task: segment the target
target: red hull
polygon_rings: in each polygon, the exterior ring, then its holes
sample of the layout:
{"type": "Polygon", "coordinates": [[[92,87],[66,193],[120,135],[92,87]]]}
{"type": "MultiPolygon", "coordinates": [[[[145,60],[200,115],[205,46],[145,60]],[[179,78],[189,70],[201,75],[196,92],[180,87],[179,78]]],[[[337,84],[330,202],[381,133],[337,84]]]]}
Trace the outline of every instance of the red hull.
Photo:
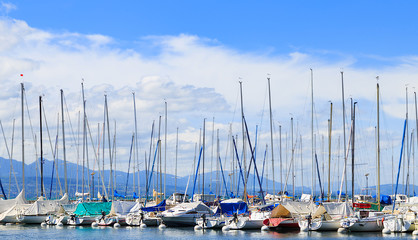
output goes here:
{"type": "Polygon", "coordinates": [[[278,228],[285,229],[290,229],[294,230],[295,229],[299,229],[299,227],[298,223],[295,219],[291,218],[268,218],[270,219],[265,219],[263,222],[264,225],[267,226],[272,229],[278,228]]]}

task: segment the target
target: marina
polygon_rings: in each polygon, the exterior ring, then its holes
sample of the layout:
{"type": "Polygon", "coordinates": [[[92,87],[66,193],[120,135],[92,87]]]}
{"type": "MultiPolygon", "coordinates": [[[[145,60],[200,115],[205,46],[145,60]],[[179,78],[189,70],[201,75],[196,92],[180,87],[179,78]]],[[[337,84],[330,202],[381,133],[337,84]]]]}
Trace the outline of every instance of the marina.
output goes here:
{"type": "Polygon", "coordinates": [[[183,240],[216,239],[414,239],[418,237],[417,153],[418,149],[418,56],[416,23],[418,2],[408,0],[400,2],[358,1],[344,2],[324,1],[168,1],[52,1],[11,0],[0,3],[0,184],[0,239],[179,239],[183,240]]]}

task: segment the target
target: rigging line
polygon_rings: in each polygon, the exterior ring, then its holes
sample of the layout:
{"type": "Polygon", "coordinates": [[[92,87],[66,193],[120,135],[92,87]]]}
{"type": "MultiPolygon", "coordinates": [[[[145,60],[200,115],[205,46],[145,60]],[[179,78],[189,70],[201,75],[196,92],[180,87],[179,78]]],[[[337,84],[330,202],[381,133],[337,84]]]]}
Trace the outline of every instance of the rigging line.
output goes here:
{"type": "Polygon", "coordinates": [[[264,175],[265,164],[266,160],[266,156],[268,148],[268,146],[266,143],[266,149],[264,153],[264,156],[262,168],[261,180],[261,184],[263,183],[264,175]]]}
{"type": "MultiPolygon", "coordinates": [[[[51,150],[53,159],[54,159],[54,165],[57,167],[55,163],[57,159],[56,153],[53,146],[51,138],[48,124],[46,116],[46,112],[44,108],[44,104],[42,104],[42,108],[45,125],[45,126],[47,130],[48,137],[51,150]]],[[[60,191],[61,196],[62,194],[62,189],[60,180],[58,171],[56,172],[59,185],[60,191]]],[[[58,132],[57,135],[55,145],[57,144],[58,140],[58,132]]],[[[58,116],[58,125],[56,126],[59,126],[59,113],[58,116]]],[[[56,131],[59,131],[59,127],[57,127],[58,130],[56,131]]],[[[52,188],[52,184],[51,182],[51,186],[52,188]]]]}
{"type": "MultiPolygon", "coordinates": [[[[156,161],[158,151],[159,149],[159,145],[161,141],[162,140],[158,140],[156,146],[154,156],[153,162],[149,178],[149,183],[151,182],[153,173],[154,171],[155,159],[156,161]]],[[[148,199],[149,189],[151,184],[149,184],[146,190],[146,194],[144,206],[146,206],[146,205],[148,199]]],[[[157,196],[158,198],[158,195],[157,196]]]]}
{"type": "Polygon", "coordinates": [[[135,135],[133,133],[132,137],[130,151],[129,159],[128,164],[128,169],[126,181],[125,190],[125,196],[127,196],[127,189],[129,181],[130,165],[132,157],[132,152],[134,139],[135,135]]]}
{"type": "Polygon", "coordinates": [[[251,144],[251,140],[250,138],[248,129],[246,121],[244,115],[243,118],[245,126],[246,133],[249,146],[249,148],[251,152],[251,159],[253,160],[254,164],[254,166],[258,181],[260,189],[261,195],[261,199],[263,204],[265,204],[264,194],[263,191],[257,167],[255,160],[255,154],[251,144]]]}
{"type": "Polygon", "coordinates": [[[239,100],[240,94],[239,88],[237,94],[237,95],[235,103],[234,111],[233,112],[233,116],[231,122],[231,124],[234,122],[237,108],[239,100]]]}
{"type": "Polygon", "coordinates": [[[225,188],[226,196],[228,196],[227,184],[225,180],[224,172],[223,171],[221,158],[219,157],[220,168],[221,170],[222,175],[225,188]]]}
{"type": "MultiPolygon", "coordinates": [[[[100,168],[99,164],[98,155],[95,148],[94,143],[92,136],[88,119],[86,113],[86,117],[85,115],[87,129],[90,137],[90,142],[91,142],[94,153],[95,158],[95,162],[98,166],[99,172],[99,176],[102,182],[102,187],[106,197],[107,195],[107,191],[104,182],[104,178],[102,174],[100,172],[100,168]]],[[[93,166],[94,168],[94,163],[93,166]]],[[[88,147],[88,144],[87,145],[88,147]]]]}
{"type": "Polygon", "coordinates": [[[36,136],[33,129],[32,123],[30,115],[30,113],[27,100],[26,92],[24,92],[24,97],[26,106],[26,110],[28,115],[30,126],[31,131],[33,140],[34,140],[35,151],[35,155],[38,156],[37,147],[37,145],[36,136]]]}
{"type": "MultiPolygon", "coordinates": [[[[8,154],[10,162],[11,172],[12,172],[15,179],[16,185],[19,193],[20,191],[20,189],[14,169],[12,162],[13,152],[13,146],[14,132],[14,128],[15,118],[13,121],[13,128],[12,139],[12,143],[10,153],[9,150],[6,139],[5,134],[1,120],[0,119],[0,124],[4,139],[8,154]]],[[[9,178],[9,185],[10,183],[10,176],[9,178]]],[[[10,189],[9,191],[9,198],[10,196],[10,189]]]]}
{"type": "Polygon", "coordinates": [[[30,126],[31,131],[33,140],[34,141],[35,155],[35,161],[36,169],[35,167],[36,179],[36,193],[38,197],[38,182],[37,184],[38,178],[38,174],[41,174],[37,171],[39,170],[38,164],[39,164],[37,160],[38,159],[37,144],[36,136],[34,132],[30,115],[28,104],[27,100],[26,91],[23,91],[24,99],[24,100],[26,104],[27,115],[28,115],[30,126]]]}
{"type": "MultiPolygon", "coordinates": [[[[66,98],[64,93],[64,91],[62,95],[63,97],[65,108],[65,112],[67,116],[66,120],[68,120],[70,127],[72,140],[73,142],[76,146],[76,151],[77,157],[76,162],[77,160],[77,168],[78,166],[80,153],[79,150],[80,137],[79,134],[80,134],[78,131],[78,134],[75,134],[72,123],[66,100],[66,98]]],[[[78,188],[78,180],[75,181],[77,181],[76,188],[77,190],[78,188]]],[[[70,178],[70,182],[69,185],[71,185],[71,179],[73,179],[74,178],[70,178]]],[[[77,169],[77,173],[78,175],[78,171],[77,169]]],[[[75,178],[78,179],[78,178],[79,177],[75,178]]],[[[80,110],[79,113],[80,115],[80,110]]],[[[77,123],[80,124],[79,122],[77,123]]],[[[81,120],[77,120],[79,121],[81,120]]],[[[65,129],[67,129],[66,127],[65,129]]],[[[64,123],[65,125],[65,122],[64,123]]]]}
{"type": "MultiPolygon", "coordinates": [[[[65,106],[67,117],[70,127],[72,135],[71,133],[71,135],[73,139],[74,142],[77,143],[76,135],[74,130],[73,127],[70,115],[66,101],[66,98],[64,92],[63,94],[64,104],[65,106]]],[[[79,151],[77,147],[77,152],[79,151]]]]}
{"type": "Polygon", "coordinates": [[[319,167],[318,162],[317,155],[315,152],[315,157],[317,169],[318,178],[320,187],[321,197],[321,203],[324,197],[324,192],[323,192],[321,180],[319,167]]]}
{"type": "MultiPolygon", "coordinates": [[[[57,168],[57,167],[55,156],[54,158],[52,169],[51,179],[50,186],[49,199],[51,199],[53,186],[54,174],[55,168],[57,168]]],[[[56,152],[57,148],[58,140],[58,135],[56,135],[55,148],[54,152],[55,150],[56,152]]],[[[59,190],[61,190],[60,193],[62,196],[62,189],[59,190]]],[[[59,182],[59,177],[57,177],[57,178],[59,182]]],[[[58,173],[58,169],[57,169],[57,173],[58,173]]],[[[53,154],[55,155],[55,152],[53,154]]],[[[59,132],[59,127],[58,130],[59,132]]]]}

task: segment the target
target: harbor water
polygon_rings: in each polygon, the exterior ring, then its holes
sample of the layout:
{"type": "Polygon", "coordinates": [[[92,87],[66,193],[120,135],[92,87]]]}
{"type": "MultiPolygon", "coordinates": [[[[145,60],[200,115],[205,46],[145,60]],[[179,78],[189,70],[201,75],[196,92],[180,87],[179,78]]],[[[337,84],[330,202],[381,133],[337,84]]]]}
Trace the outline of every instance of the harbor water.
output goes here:
{"type": "Polygon", "coordinates": [[[215,239],[270,239],[274,238],[289,239],[347,239],[383,239],[416,238],[410,233],[388,234],[386,235],[379,232],[373,233],[349,233],[327,232],[281,232],[245,231],[232,231],[224,232],[220,230],[214,230],[196,231],[192,228],[167,228],[163,230],[156,228],[123,227],[118,228],[108,227],[96,227],[98,228],[76,226],[78,227],[68,226],[61,226],[63,227],[51,226],[42,227],[39,225],[0,225],[0,239],[89,239],[115,239],[119,240],[132,239],[151,239],[155,240],[162,239],[184,240],[215,239]]]}

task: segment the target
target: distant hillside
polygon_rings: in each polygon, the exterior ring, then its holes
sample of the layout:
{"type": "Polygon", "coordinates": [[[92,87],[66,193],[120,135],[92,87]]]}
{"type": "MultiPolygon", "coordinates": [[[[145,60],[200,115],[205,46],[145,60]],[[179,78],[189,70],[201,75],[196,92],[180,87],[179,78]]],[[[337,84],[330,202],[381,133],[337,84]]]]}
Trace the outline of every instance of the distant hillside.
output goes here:
{"type": "MultiPolygon", "coordinates": [[[[18,189],[15,183],[14,176],[11,176],[10,186],[9,184],[10,170],[10,160],[0,157],[0,177],[5,193],[13,197],[18,194],[18,189]]],[[[36,163],[34,162],[25,166],[25,179],[27,198],[34,198],[38,195],[36,193],[38,185],[38,193],[40,193],[40,171],[38,168],[38,184],[36,184],[36,163]]],[[[82,193],[82,182],[83,168],[71,162],[67,162],[68,183],[70,196],[74,196],[78,185],[78,191],[82,193]]],[[[45,159],[44,172],[44,184],[47,198],[51,192],[51,198],[59,197],[60,189],[57,183],[56,173],[54,167],[54,177],[51,191],[52,170],[54,166],[53,161],[45,159]]],[[[127,172],[120,171],[116,171],[115,188],[120,194],[125,194],[125,189],[128,197],[133,195],[133,176],[132,172],[129,174],[128,185],[126,185],[127,179],[127,172]]],[[[91,175],[92,171],[92,165],[89,170],[86,166],[84,169],[85,192],[88,192],[90,182],[90,188],[96,195],[99,188],[102,194],[102,181],[96,168],[93,180],[91,175]]],[[[188,194],[192,195],[194,176],[177,177],[177,192],[184,192],[188,184],[188,194]]],[[[205,193],[216,192],[216,171],[205,174],[205,193]],[[212,182],[210,182],[211,176],[212,174],[212,182]]],[[[259,193],[259,186],[257,178],[250,174],[248,178],[247,192],[252,195],[259,193]]],[[[13,168],[20,188],[22,184],[22,164],[20,161],[12,160],[13,168]]],[[[166,191],[167,195],[175,191],[175,177],[171,174],[166,174],[166,191]]],[[[60,179],[62,191],[64,191],[64,164],[62,160],[58,160],[58,171],[60,179]]],[[[273,180],[264,178],[263,181],[263,191],[271,193],[273,190],[273,180]]],[[[280,191],[282,186],[291,196],[293,191],[293,186],[289,184],[287,186],[279,182],[275,182],[276,193],[280,191]]],[[[142,197],[145,193],[145,188],[146,176],[145,171],[140,171],[140,189],[142,197]]],[[[299,195],[302,193],[311,193],[311,187],[308,182],[309,186],[295,186],[295,194],[299,195]]],[[[149,189],[151,196],[153,189],[158,189],[160,185],[153,184],[160,178],[159,173],[153,172],[152,184],[149,189]]],[[[388,195],[392,194],[392,184],[386,184],[381,186],[381,192],[388,195]]],[[[229,194],[233,186],[228,172],[224,172],[225,180],[229,194]]],[[[222,196],[226,194],[221,172],[219,178],[218,186],[222,196]]],[[[103,181],[108,188],[110,179],[110,171],[105,169],[103,181]]],[[[199,177],[195,186],[195,194],[203,190],[201,185],[202,181],[202,176],[199,177]]],[[[243,188],[242,179],[239,179],[240,184],[238,191],[242,194],[243,188]]],[[[403,193],[405,187],[401,184],[398,188],[398,193],[403,193]]],[[[319,183],[316,187],[316,195],[320,195],[319,183]]],[[[360,193],[360,186],[356,186],[356,193],[360,193]]],[[[136,191],[137,193],[138,180],[136,180],[136,191]]],[[[334,190],[332,195],[336,195],[337,190],[334,190]]],[[[333,186],[338,186],[338,183],[334,183],[333,186]]],[[[352,186],[349,181],[348,186],[352,186]]],[[[234,192],[238,189],[236,186],[234,192]]],[[[164,175],[162,177],[164,183],[164,175]]],[[[374,189],[373,185],[370,189],[374,189]]],[[[372,191],[374,195],[376,191],[372,191]]]]}

